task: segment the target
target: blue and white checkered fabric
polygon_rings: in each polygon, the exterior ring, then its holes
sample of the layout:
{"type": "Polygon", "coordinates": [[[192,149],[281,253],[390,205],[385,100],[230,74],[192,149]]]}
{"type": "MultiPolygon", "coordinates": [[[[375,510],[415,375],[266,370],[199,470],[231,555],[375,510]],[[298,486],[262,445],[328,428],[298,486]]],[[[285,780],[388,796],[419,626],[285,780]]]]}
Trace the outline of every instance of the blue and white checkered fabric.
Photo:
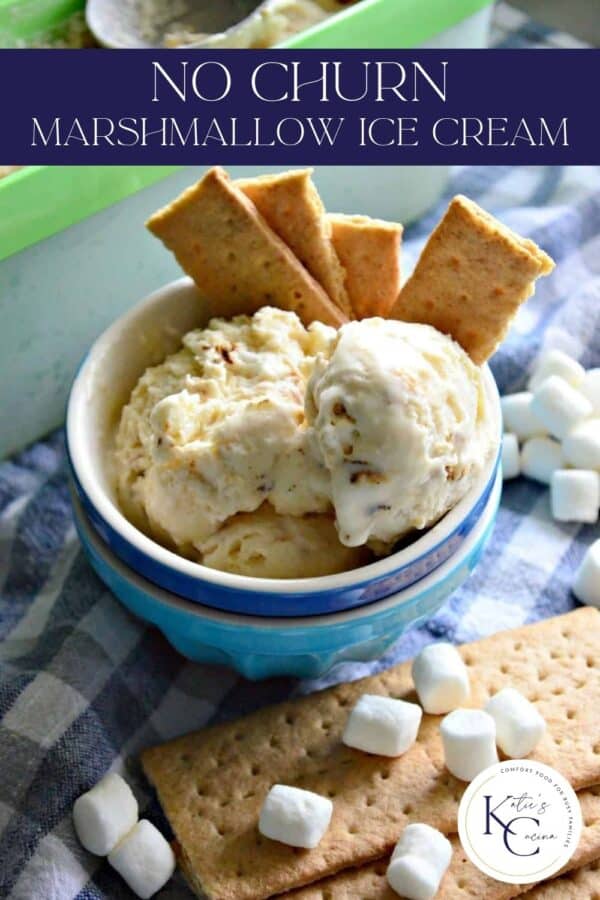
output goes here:
{"type": "MultiPolygon", "coordinates": [[[[463,641],[570,610],[575,602],[569,590],[573,572],[590,542],[599,535],[596,528],[552,523],[546,489],[521,479],[506,485],[496,530],[484,559],[472,577],[428,626],[405,636],[377,665],[347,664],[317,684],[280,679],[258,684],[247,683],[229,671],[187,663],[156,632],[131,618],[93,574],[79,550],[69,506],[62,435],[56,434],[0,465],[0,777],[0,896],[12,900],[124,900],[132,895],[106,863],[85,853],[74,838],[70,816],[73,800],[109,769],[125,771],[146,813],[160,825],[161,814],[150,797],[135,759],[141,748],[220,719],[238,716],[259,706],[339,680],[356,678],[410,656],[433,637],[463,641]]],[[[558,346],[571,352],[587,366],[600,365],[600,169],[523,169],[490,167],[456,169],[447,196],[425,220],[407,230],[405,252],[412,261],[451,194],[466,193],[514,228],[538,242],[559,263],[555,274],[541,283],[536,294],[519,315],[508,341],[492,366],[502,391],[512,391],[523,385],[528,367],[542,346],[558,346]]],[[[515,13],[502,8],[499,26],[507,16],[517,29],[518,44],[559,42],[515,13]]],[[[179,900],[191,895],[178,877],[159,896],[179,900]]],[[[509,43],[504,22],[503,43],[509,43]]]]}

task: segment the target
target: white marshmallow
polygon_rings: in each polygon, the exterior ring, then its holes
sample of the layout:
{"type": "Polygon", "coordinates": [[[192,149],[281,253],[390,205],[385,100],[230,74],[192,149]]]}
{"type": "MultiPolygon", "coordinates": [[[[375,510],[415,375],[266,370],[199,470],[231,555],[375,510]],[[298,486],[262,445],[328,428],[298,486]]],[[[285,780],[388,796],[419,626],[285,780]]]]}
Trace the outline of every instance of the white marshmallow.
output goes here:
{"type": "Polygon", "coordinates": [[[331,800],[313,792],[276,783],[270,790],[262,806],[258,825],[260,833],[266,837],[296,847],[311,849],[318,845],[329,827],[333,810],[333,806],[331,800]]]}
{"type": "Polygon", "coordinates": [[[585,371],[582,365],[563,351],[556,349],[541,352],[535,363],[533,373],[528,385],[529,390],[534,391],[549,375],[558,375],[574,387],[580,386],[584,379],[585,371]]]}
{"type": "Polygon", "coordinates": [[[534,413],[550,433],[562,440],[578,422],[592,414],[592,406],[589,400],[562,378],[556,375],[551,375],[541,383],[534,394],[531,406],[534,413]]]}
{"type": "Polygon", "coordinates": [[[565,461],[576,468],[600,470],[600,418],[591,418],[576,425],[568,434],[563,443],[563,450],[565,461]]]}
{"type": "Polygon", "coordinates": [[[458,779],[470,782],[481,772],[498,761],[496,746],[496,728],[494,720],[489,714],[481,710],[469,709],[457,709],[446,716],[442,721],[440,729],[444,750],[446,767],[458,779]]]}
{"type": "Polygon", "coordinates": [[[582,394],[591,402],[594,413],[600,415],[600,368],[594,368],[587,371],[579,388],[582,394]]]}
{"type": "Polygon", "coordinates": [[[79,797],[73,807],[73,818],[75,830],[82,845],[91,853],[101,856],[107,855],[124,836],[131,830],[138,820],[138,805],[135,797],[126,782],[117,773],[109,773],[90,790],[79,797]]]}
{"type": "Polygon", "coordinates": [[[490,699],[486,705],[485,709],[492,717],[496,724],[496,743],[506,756],[517,759],[528,756],[538,744],[546,731],[546,723],[534,705],[515,689],[509,687],[501,690],[490,699]]]}
{"type": "Polygon", "coordinates": [[[564,466],[564,459],[561,444],[553,439],[544,437],[538,437],[527,440],[521,451],[521,470],[523,474],[530,478],[545,484],[550,484],[553,473],[564,466]]]}
{"type": "Polygon", "coordinates": [[[414,823],[405,827],[392,853],[391,861],[408,854],[431,860],[436,867],[440,869],[442,874],[450,863],[452,855],[452,846],[446,837],[436,829],[426,824],[414,823]]]}
{"type": "Polygon", "coordinates": [[[546,428],[533,411],[532,406],[533,394],[529,392],[520,392],[510,395],[506,395],[501,398],[501,406],[505,431],[512,433],[522,440],[535,435],[543,435],[547,433],[546,428]]]}
{"type": "Polygon", "coordinates": [[[470,688],[468,671],[457,649],[449,643],[436,643],[426,646],[415,659],[412,666],[412,676],[421,705],[427,713],[439,715],[447,713],[464,704],[470,695],[470,688]]]}
{"type": "Polygon", "coordinates": [[[342,740],[348,746],[373,754],[397,758],[405,752],[415,743],[422,717],[422,709],[416,704],[384,696],[364,694],[358,700],[349,716],[342,740]]]}
{"type": "Polygon", "coordinates": [[[440,880],[435,869],[428,860],[408,854],[390,862],[387,871],[387,880],[390,887],[399,895],[407,900],[433,900],[439,888],[440,880]]]}
{"type": "Polygon", "coordinates": [[[411,824],[405,828],[394,850],[387,872],[388,882],[395,892],[410,900],[431,900],[438,891],[441,881],[450,864],[453,849],[447,838],[434,828],[424,824],[411,824]]]}
{"type": "Polygon", "coordinates": [[[576,574],[573,586],[573,590],[576,596],[582,603],[600,608],[600,539],[594,542],[587,550],[580,566],[576,574]]]}
{"type": "Polygon", "coordinates": [[[134,893],[144,900],[151,897],[161,889],[173,875],[176,864],[174,853],[169,843],[155,826],[147,820],[142,819],[135,826],[120,842],[108,856],[109,863],[122,877],[134,893]]]}
{"type": "Polygon", "coordinates": [[[505,432],[502,439],[502,455],[501,459],[502,475],[504,480],[512,479],[520,475],[520,465],[519,446],[517,437],[514,433],[505,432]]]}
{"type": "Polygon", "coordinates": [[[600,477],[596,471],[559,469],[553,474],[551,482],[551,499],[552,515],[557,521],[568,522],[577,522],[593,524],[597,521],[600,503],[600,477]]]}

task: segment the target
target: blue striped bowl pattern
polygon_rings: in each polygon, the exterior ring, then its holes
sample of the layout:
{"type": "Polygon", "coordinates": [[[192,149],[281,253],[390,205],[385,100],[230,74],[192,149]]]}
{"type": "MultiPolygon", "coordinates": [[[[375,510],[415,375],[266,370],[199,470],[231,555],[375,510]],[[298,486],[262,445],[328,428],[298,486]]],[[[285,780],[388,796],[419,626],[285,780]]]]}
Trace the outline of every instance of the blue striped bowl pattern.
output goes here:
{"type": "Polygon", "coordinates": [[[418,626],[435,614],[453,592],[463,584],[475,567],[492,532],[500,499],[502,480],[498,472],[491,492],[476,525],[451,558],[418,582],[368,606],[318,617],[272,618],[228,613],[185,600],[155,585],[127,566],[98,535],[73,491],[73,501],[76,523],[83,547],[95,571],[122,603],[135,615],[159,628],[173,647],[193,661],[228,665],[252,680],[278,676],[317,677],[341,662],[376,660],[409,628],[418,626]]]}

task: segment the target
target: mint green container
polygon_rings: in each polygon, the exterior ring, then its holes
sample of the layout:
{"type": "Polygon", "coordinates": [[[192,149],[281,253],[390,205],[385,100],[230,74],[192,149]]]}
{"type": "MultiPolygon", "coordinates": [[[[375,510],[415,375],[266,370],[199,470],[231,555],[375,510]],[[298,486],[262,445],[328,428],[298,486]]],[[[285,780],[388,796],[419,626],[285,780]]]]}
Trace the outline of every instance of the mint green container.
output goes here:
{"type": "Polygon", "coordinates": [[[285,42],[282,47],[312,49],[350,48],[391,49],[421,47],[460,47],[485,46],[489,21],[489,12],[494,0],[363,0],[285,42]],[[485,10],[486,14],[477,19],[477,14],[485,10]]]}
{"type": "Polygon", "coordinates": [[[12,48],[38,44],[46,40],[64,27],[72,15],[84,9],[86,0],[0,0],[0,48],[12,48]]]}
{"type": "MultiPolygon", "coordinates": [[[[454,46],[473,46],[478,24],[468,22],[477,13],[492,5],[493,0],[361,0],[348,8],[285,42],[282,47],[316,49],[345,48],[408,48],[427,45],[445,32],[460,26],[462,42],[454,46]]],[[[73,14],[84,9],[86,0],[0,0],[0,47],[13,47],[36,43],[63,26],[73,14]]],[[[444,36],[441,46],[453,46],[453,35],[444,36]]]]}
{"type": "MultiPolygon", "coordinates": [[[[95,337],[141,297],[180,274],[177,264],[144,229],[144,220],[202,174],[197,167],[28,167],[0,181],[0,421],[0,458],[35,439],[62,423],[68,388],[79,361],[95,337]]],[[[484,47],[492,8],[486,0],[364,0],[356,5],[287,42],[286,47],[318,48],[343,47],[484,47]]],[[[407,222],[422,214],[441,195],[449,175],[446,167],[378,167],[370,169],[368,178],[350,178],[348,168],[322,167],[316,173],[317,184],[330,211],[356,212],[407,222]]],[[[0,47],[34,42],[84,6],[80,0],[0,0],[0,47]]],[[[232,169],[233,176],[246,176],[264,171],[257,168],[232,169]]],[[[17,164],[18,160],[0,159],[1,164],[17,164]]]]}

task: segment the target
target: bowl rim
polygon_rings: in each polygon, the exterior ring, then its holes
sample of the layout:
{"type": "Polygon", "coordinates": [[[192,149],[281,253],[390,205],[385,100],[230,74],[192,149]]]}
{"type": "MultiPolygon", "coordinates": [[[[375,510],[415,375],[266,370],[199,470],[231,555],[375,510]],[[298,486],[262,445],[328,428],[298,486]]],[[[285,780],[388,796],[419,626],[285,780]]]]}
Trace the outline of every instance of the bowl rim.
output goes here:
{"type": "Polygon", "coordinates": [[[368,605],[316,616],[294,617],[259,616],[229,612],[188,600],[159,586],[130,567],[103,541],[94,528],[75,490],[71,486],[71,496],[77,528],[83,530],[86,536],[85,543],[91,544],[104,563],[122,579],[136,587],[140,592],[150,596],[153,602],[176,610],[182,614],[208,621],[213,625],[267,632],[286,630],[312,630],[339,627],[372,619],[389,612],[399,604],[408,605],[415,602],[425,593],[448,578],[454,571],[460,567],[493,526],[500,503],[503,483],[502,474],[498,468],[491,492],[481,516],[459,549],[436,569],[420,580],[399,591],[368,605]]]}
{"type": "Polygon", "coordinates": [[[133,525],[101,486],[85,448],[84,425],[87,409],[87,380],[95,371],[94,361],[108,349],[119,334],[130,327],[142,312],[175,301],[179,293],[196,287],[190,278],[184,277],[167,283],[140,300],[127,312],[115,320],[93,343],[81,363],[70,388],[66,417],[66,440],[67,452],[74,476],[87,500],[99,515],[118,536],[137,551],[182,577],[223,589],[249,593],[274,594],[318,594],[360,588],[396,573],[405,566],[415,564],[435,551],[457,531],[492,481],[500,459],[502,422],[499,391],[489,366],[483,365],[483,380],[497,426],[497,449],[473,486],[462,499],[422,536],[403,549],[367,565],[341,573],[308,578],[272,579],[241,575],[210,568],[201,563],[190,560],[163,546],[133,525]]]}

